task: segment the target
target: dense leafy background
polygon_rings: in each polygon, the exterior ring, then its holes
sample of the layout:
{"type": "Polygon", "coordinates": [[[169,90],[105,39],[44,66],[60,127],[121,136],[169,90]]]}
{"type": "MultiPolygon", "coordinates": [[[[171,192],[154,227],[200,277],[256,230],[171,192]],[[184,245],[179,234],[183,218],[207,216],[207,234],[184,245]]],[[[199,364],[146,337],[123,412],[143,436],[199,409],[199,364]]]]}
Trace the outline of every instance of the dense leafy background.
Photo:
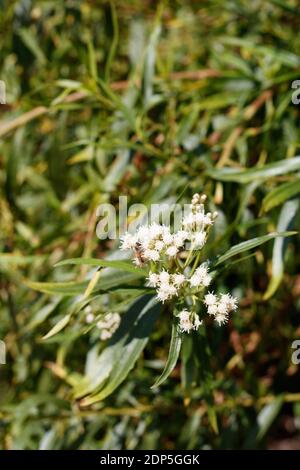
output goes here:
{"type": "MultiPolygon", "coordinates": [[[[96,208],[102,201],[118,205],[118,195],[127,195],[130,203],[173,201],[186,189],[184,198],[203,190],[220,213],[209,256],[223,253],[234,244],[275,231],[296,230],[299,225],[300,160],[299,153],[299,107],[291,103],[291,82],[299,77],[300,60],[299,9],[297,1],[264,0],[198,1],[181,0],[162,3],[151,1],[61,1],[0,1],[0,78],[7,83],[7,105],[0,106],[0,225],[0,336],[7,344],[7,365],[0,365],[0,444],[2,448],[51,449],[74,448],[145,449],[281,447],[300,448],[300,416],[299,367],[291,363],[292,341],[300,337],[299,308],[299,236],[276,239],[256,248],[252,255],[219,274],[218,285],[241,297],[240,308],[227,327],[206,329],[211,353],[203,349],[199,336],[184,341],[180,363],[160,388],[150,388],[161,373],[167,357],[171,328],[169,312],[162,312],[144,352],[123,383],[111,395],[92,405],[84,407],[80,397],[92,385],[85,380],[102,381],[103,365],[96,369],[99,340],[96,330],[87,331],[76,295],[82,294],[95,269],[88,265],[53,266],[65,258],[115,256],[116,243],[96,239],[96,208]],[[60,320],[69,324],[58,335],[42,339],[60,320]]],[[[99,294],[92,302],[93,310],[115,308],[124,313],[141,292],[142,281],[132,273],[108,273],[98,284],[99,294]],[[123,291],[111,291],[111,287],[123,285],[123,291]]]]}

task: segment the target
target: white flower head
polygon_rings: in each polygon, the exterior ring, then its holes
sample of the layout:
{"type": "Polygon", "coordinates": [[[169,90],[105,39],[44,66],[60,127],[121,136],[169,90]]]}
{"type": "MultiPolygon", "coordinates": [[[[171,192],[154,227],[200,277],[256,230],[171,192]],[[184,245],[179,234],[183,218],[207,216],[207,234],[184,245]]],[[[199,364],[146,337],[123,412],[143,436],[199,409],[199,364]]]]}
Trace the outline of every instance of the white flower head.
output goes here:
{"type": "Polygon", "coordinates": [[[121,238],[121,245],[120,249],[123,250],[134,249],[135,246],[138,240],[138,237],[127,232],[121,238]]]}
{"type": "Polygon", "coordinates": [[[157,261],[160,259],[159,252],[156,250],[152,249],[148,249],[144,251],[143,255],[145,259],[156,262],[157,261]]]}
{"type": "Polygon", "coordinates": [[[176,256],[178,252],[178,248],[174,245],[171,245],[167,248],[166,253],[169,257],[174,257],[176,256]]]}
{"type": "Polygon", "coordinates": [[[229,294],[221,294],[220,297],[220,302],[224,303],[227,307],[228,311],[233,311],[237,309],[237,299],[229,294]]]}
{"type": "Polygon", "coordinates": [[[111,312],[106,314],[98,321],[96,325],[101,331],[100,335],[100,339],[105,340],[110,338],[118,328],[121,320],[120,314],[115,312],[111,312]]]}
{"type": "Polygon", "coordinates": [[[220,327],[223,324],[227,323],[228,319],[228,315],[223,313],[217,313],[215,316],[215,320],[220,327]]]}
{"type": "Polygon", "coordinates": [[[200,265],[195,271],[195,273],[201,277],[203,279],[208,273],[208,268],[206,263],[204,263],[200,265]]]}
{"type": "Polygon", "coordinates": [[[189,239],[189,234],[187,231],[183,230],[179,230],[179,231],[175,233],[173,237],[174,239],[174,245],[179,248],[183,246],[185,242],[185,241],[189,239]]]}
{"type": "Polygon", "coordinates": [[[171,245],[173,243],[174,239],[173,235],[171,234],[169,230],[167,231],[165,231],[165,234],[164,232],[162,236],[163,242],[167,245],[171,245]]]}
{"type": "Polygon", "coordinates": [[[201,276],[200,276],[196,273],[192,275],[189,281],[192,288],[193,287],[198,287],[202,285],[202,280],[201,276]]]}
{"type": "Polygon", "coordinates": [[[160,278],[159,280],[159,275],[150,271],[149,274],[148,279],[148,283],[150,287],[157,287],[158,283],[159,285],[160,278]]]}
{"type": "Polygon", "coordinates": [[[206,239],[206,233],[202,231],[201,231],[194,233],[192,240],[192,244],[193,244],[195,248],[201,248],[205,245],[206,239]]]}
{"type": "Polygon", "coordinates": [[[161,271],[159,275],[159,279],[160,283],[165,284],[165,283],[169,283],[170,278],[170,274],[166,271],[164,270],[162,271],[161,271]]]}
{"type": "Polygon", "coordinates": [[[193,323],[192,319],[191,314],[188,310],[185,309],[178,313],[179,323],[179,327],[182,332],[186,332],[189,333],[193,328],[193,323]]]}
{"type": "Polygon", "coordinates": [[[203,276],[202,280],[203,286],[208,287],[210,284],[212,280],[211,276],[208,274],[204,276],[203,276]]]}
{"type": "Polygon", "coordinates": [[[162,234],[162,230],[163,230],[162,226],[156,223],[154,223],[150,225],[149,230],[150,237],[153,239],[158,237],[162,234]]]}
{"type": "Polygon", "coordinates": [[[157,296],[158,300],[162,301],[163,303],[171,298],[175,295],[177,294],[177,289],[173,286],[169,284],[165,283],[164,283],[160,285],[160,286],[157,290],[157,296]]]}
{"type": "Polygon", "coordinates": [[[194,316],[193,327],[194,330],[198,330],[198,328],[202,325],[203,321],[202,320],[201,322],[199,317],[195,312],[194,316]]]}
{"type": "Polygon", "coordinates": [[[198,330],[199,326],[203,323],[200,321],[199,317],[195,312],[191,312],[186,309],[183,309],[182,311],[178,313],[179,325],[179,329],[183,332],[190,333],[190,331],[194,330],[198,330]]]}
{"type": "Polygon", "coordinates": [[[183,285],[186,280],[184,275],[179,273],[176,273],[172,275],[172,279],[175,286],[180,287],[183,285]]]}
{"type": "Polygon", "coordinates": [[[136,235],[138,239],[141,243],[144,241],[149,239],[150,238],[149,234],[149,230],[148,226],[144,225],[141,225],[137,230],[136,235]]]}
{"type": "Polygon", "coordinates": [[[205,305],[208,306],[215,305],[217,302],[217,296],[214,294],[210,292],[206,295],[205,294],[204,301],[205,305]]]}
{"type": "Polygon", "coordinates": [[[213,315],[215,316],[218,312],[218,305],[216,304],[211,304],[210,306],[209,304],[207,310],[209,315],[213,315]]]}
{"type": "Polygon", "coordinates": [[[228,309],[227,304],[223,302],[219,302],[218,304],[217,311],[218,309],[218,314],[227,315],[228,313],[228,309]]]}
{"type": "Polygon", "coordinates": [[[155,243],[154,247],[155,249],[156,250],[160,252],[161,251],[164,249],[164,242],[160,240],[157,240],[155,243]]]}

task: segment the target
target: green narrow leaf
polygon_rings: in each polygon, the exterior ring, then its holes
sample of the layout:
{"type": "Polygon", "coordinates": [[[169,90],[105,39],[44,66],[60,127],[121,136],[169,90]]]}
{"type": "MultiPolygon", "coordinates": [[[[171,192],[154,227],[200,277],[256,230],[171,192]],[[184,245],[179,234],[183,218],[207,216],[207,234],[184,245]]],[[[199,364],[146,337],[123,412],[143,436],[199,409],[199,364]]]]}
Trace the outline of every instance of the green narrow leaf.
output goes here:
{"type": "Polygon", "coordinates": [[[46,57],[43,51],[40,46],[38,39],[37,41],[37,36],[33,34],[33,32],[28,28],[22,28],[18,30],[18,33],[23,42],[36,58],[38,62],[43,65],[47,62],[46,57]]]}
{"type": "Polygon", "coordinates": [[[172,330],[171,340],[170,345],[168,357],[166,364],[162,373],[160,377],[159,377],[151,388],[156,388],[160,386],[169,376],[175,367],[180,353],[182,338],[182,336],[179,330],[175,321],[173,321],[172,330]]]}
{"type": "Polygon", "coordinates": [[[300,156],[298,156],[293,158],[281,160],[275,163],[271,163],[264,166],[260,168],[255,168],[240,170],[229,168],[218,169],[216,168],[209,169],[206,171],[207,175],[214,179],[218,180],[223,181],[235,182],[243,184],[251,182],[258,179],[262,180],[296,171],[300,169],[300,156]]]}
{"type": "MultiPolygon", "coordinates": [[[[264,300],[268,300],[276,291],[279,286],[283,276],[284,270],[284,257],[287,245],[284,238],[279,237],[275,240],[274,245],[272,259],[272,275],[268,286],[263,298],[264,300]]],[[[299,199],[295,200],[287,201],[283,206],[280,214],[277,228],[279,231],[286,230],[291,227],[291,225],[299,208],[299,199]]]]}
{"type": "Polygon", "coordinates": [[[106,383],[100,392],[93,396],[84,399],[81,404],[86,406],[104,399],[108,396],[124,381],[131,369],[132,369],[147,343],[150,335],[152,331],[160,310],[160,306],[155,298],[148,296],[144,296],[133,305],[124,316],[120,326],[108,347],[113,348],[111,372],[106,383]]]}
{"type": "Polygon", "coordinates": [[[300,179],[283,184],[277,187],[273,190],[269,192],[263,200],[262,204],[262,208],[261,212],[267,212],[291,198],[295,196],[300,193],[300,179]]]}
{"type": "Polygon", "coordinates": [[[99,259],[93,258],[73,258],[65,260],[56,263],[55,267],[66,265],[88,265],[100,267],[106,267],[115,268],[124,271],[132,273],[139,274],[146,277],[147,273],[145,269],[137,267],[130,261],[106,260],[99,259]]]}
{"type": "Polygon", "coordinates": [[[42,338],[45,340],[55,335],[59,332],[69,323],[71,316],[70,314],[67,314],[42,338]]]}
{"type": "Polygon", "coordinates": [[[21,265],[29,264],[33,263],[37,261],[45,260],[46,256],[44,255],[40,255],[24,256],[20,254],[10,253],[0,253],[0,264],[21,265]]]}
{"type": "Polygon", "coordinates": [[[279,237],[285,237],[294,235],[298,232],[292,231],[288,232],[280,232],[282,233],[274,232],[264,236],[254,238],[238,244],[232,247],[224,254],[218,257],[217,260],[213,267],[217,266],[225,261],[230,258],[246,251],[252,249],[265,243],[272,239],[279,237]]]}
{"type": "Polygon", "coordinates": [[[283,404],[283,400],[282,396],[278,396],[275,400],[264,407],[260,412],[257,418],[258,428],[257,438],[256,436],[257,441],[261,441],[268,431],[270,427],[278,415],[281,409],[283,404]]]}

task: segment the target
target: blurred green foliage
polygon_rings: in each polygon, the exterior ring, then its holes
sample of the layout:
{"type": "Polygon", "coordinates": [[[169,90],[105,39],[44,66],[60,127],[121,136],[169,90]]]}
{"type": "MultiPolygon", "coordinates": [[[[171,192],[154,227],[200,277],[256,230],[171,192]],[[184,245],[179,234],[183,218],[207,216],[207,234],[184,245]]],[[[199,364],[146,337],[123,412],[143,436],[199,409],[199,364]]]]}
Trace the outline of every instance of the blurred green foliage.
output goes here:
{"type": "MultiPolygon", "coordinates": [[[[161,3],[152,1],[0,1],[0,79],[6,81],[7,105],[0,105],[0,224],[0,335],[7,347],[7,363],[0,366],[0,448],[49,449],[174,449],[275,447],[288,440],[290,446],[299,447],[300,410],[299,367],[291,363],[292,341],[300,336],[299,313],[299,235],[256,247],[254,255],[234,264],[220,276],[219,284],[241,297],[240,307],[228,326],[208,329],[209,356],[199,337],[190,337],[183,343],[181,363],[159,389],[151,389],[166,360],[171,331],[169,319],[165,312],[159,317],[147,347],[123,383],[110,396],[88,407],[80,401],[88,377],[96,383],[104,368],[96,369],[98,349],[102,349],[96,330],[89,330],[84,323],[84,304],[77,303],[94,271],[90,266],[53,266],[64,258],[116,257],[117,243],[96,239],[96,207],[104,201],[118,205],[118,195],[126,195],[131,203],[174,202],[184,189],[187,197],[196,191],[208,193],[212,208],[221,213],[209,255],[225,252],[234,244],[274,231],[298,230],[299,222],[299,106],[292,104],[292,81],[299,78],[300,50],[298,1],[263,0],[197,1],[181,0],[161,3]],[[76,309],[66,328],[46,340],[43,336],[76,309]]],[[[143,289],[137,275],[107,270],[98,283],[99,295],[90,303],[95,312],[114,307],[124,313],[143,289]],[[123,291],[110,289],[122,285],[123,291]]]]}

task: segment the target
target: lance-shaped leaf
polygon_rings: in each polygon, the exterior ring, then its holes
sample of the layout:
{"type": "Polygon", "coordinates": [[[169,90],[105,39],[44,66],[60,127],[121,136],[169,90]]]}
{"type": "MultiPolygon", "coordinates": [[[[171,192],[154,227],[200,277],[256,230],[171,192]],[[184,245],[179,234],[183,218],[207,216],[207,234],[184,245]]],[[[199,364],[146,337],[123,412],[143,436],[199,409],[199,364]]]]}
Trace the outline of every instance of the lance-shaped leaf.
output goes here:
{"type": "MultiPolygon", "coordinates": [[[[109,356],[111,365],[109,373],[107,372],[108,377],[99,392],[92,396],[86,398],[80,403],[84,406],[103,400],[108,396],[124,381],[131,369],[132,369],[147,343],[160,310],[160,306],[155,298],[148,295],[145,295],[132,305],[123,317],[119,328],[113,337],[108,347],[109,351],[102,352],[109,356]]],[[[99,359],[101,362],[101,355],[99,359]]]]}
{"type": "Polygon", "coordinates": [[[238,244],[232,247],[224,254],[218,257],[217,261],[212,265],[215,267],[232,257],[257,247],[263,244],[272,239],[279,237],[285,237],[294,235],[298,232],[292,231],[288,232],[280,232],[282,233],[275,232],[259,237],[254,238],[238,244]]]}
{"type": "MultiPolygon", "coordinates": [[[[264,295],[264,300],[269,299],[276,291],[279,286],[283,276],[284,270],[284,257],[286,250],[287,246],[286,239],[279,237],[274,242],[272,261],[272,276],[270,282],[266,291],[264,295]]],[[[297,200],[287,201],[283,206],[279,217],[278,226],[277,225],[278,230],[285,230],[292,227],[292,225],[299,207],[299,199],[295,199],[297,200]]]]}
{"type": "Polygon", "coordinates": [[[95,258],[73,258],[65,260],[59,262],[55,265],[56,267],[66,265],[87,265],[101,267],[108,267],[117,269],[123,271],[138,274],[143,277],[146,277],[147,271],[134,265],[131,261],[108,260],[104,260],[95,258]]]}
{"type": "Polygon", "coordinates": [[[282,184],[277,187],[273,190],[269,192],[263,200],[262,204],[262,208],[261,212],[267,212],[279,205],[290,199],[300,193],[300,179],[296,179],[296,180],[282,184]]]}
{"type": "Polygon", "coordinates": [[[298,156],[293,158],[281,160],[277,162],[264,165],[263,167],[257,167],[249,169],[240,170],[229,168],[224,168],[220,169],[214,168],[208,169],[206,173],[212,178],[218,180],[222,181],[235,182],[245,184],[261,179],[262,180],[300,170],[300,156],[298,156]]]}
{"type": "Polygon", "coordinates": [[[169,376],[175,367],[178,359],[181,347],[182,337],[181,333],[178,329],[177,325],[174,320],[172,327],[172,333],[169,351],[168,358],[166,364],[162,373],[160,377],[159,377],[151,388],[156,388],[160,386],[169,376]]]}

